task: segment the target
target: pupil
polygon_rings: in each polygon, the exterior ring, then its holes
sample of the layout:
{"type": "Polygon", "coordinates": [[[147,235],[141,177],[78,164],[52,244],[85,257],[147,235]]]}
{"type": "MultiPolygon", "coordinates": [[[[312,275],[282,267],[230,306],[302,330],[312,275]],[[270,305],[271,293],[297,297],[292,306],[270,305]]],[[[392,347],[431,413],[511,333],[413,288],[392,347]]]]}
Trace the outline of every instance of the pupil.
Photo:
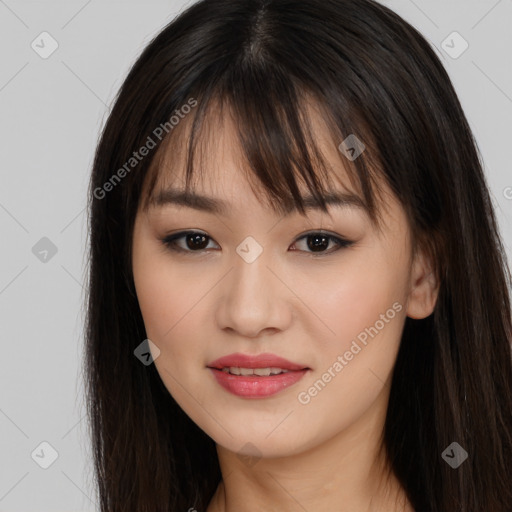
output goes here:
{"type": "Polygon", "coordinates": [[[328,247],[329,240],[327,236],[323,235],[310,235],[308,238],[308,248],[314,251],[321,252],[321,250],[327,247],[328,247]],[[314,240],[314,242],[310,244],[310,240],[314,240]],[[321,241],[319,244],[317,243],[320,239],[321,241]]]}
{"type": "Polygon", "coordinates": [[[194,234],[189,234],[187,237],[187,244],[190,249],[202,249],[206,247],[207,245],[207,236],[204,235],[199,233],[192,233],[194,234]]]}

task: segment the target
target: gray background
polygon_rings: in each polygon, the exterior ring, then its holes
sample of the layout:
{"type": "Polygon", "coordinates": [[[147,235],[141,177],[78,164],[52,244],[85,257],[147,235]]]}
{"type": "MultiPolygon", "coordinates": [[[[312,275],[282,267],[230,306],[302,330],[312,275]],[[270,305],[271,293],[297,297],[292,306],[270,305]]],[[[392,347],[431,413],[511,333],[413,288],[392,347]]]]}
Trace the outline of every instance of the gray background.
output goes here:
{"type": "MultiPolygon", "coordinates": [[[[0,0],[0,126],[1,154],[0,222],[1,232],[0,299],[2,351],[0,361],[0,511],[96,511],[81,376],[83,301],[87,243],[86,191],[95,145],[113,97],[131,65],[149,40],[186,5],[184,1],[101,1],[97,0],[49,1],[0,0]],[[45,60],[31,46],[33,40],[38,52],[49,51],[52,43],[48,36],[39,36],[46,30],[58,44],[58,49],[45,60]],[[39,464],[51,461],[51,449],[40,443],[47,442],[57,451],[57,459],[45,470],[39,464]]],[[[512,222],[512,172],[509,158],[512,114],[512,0],[447,1],[399,0],[384,2],[422,32],[436,48],[453,81],[485,161],[486,173],[509,257],[511,261],[512,222]],[[468,50],[455,59],[442,49],[445,39],[453,56],[462,50],[461,41],[449,35],[456,31],[470,44],[468,50]]]]}

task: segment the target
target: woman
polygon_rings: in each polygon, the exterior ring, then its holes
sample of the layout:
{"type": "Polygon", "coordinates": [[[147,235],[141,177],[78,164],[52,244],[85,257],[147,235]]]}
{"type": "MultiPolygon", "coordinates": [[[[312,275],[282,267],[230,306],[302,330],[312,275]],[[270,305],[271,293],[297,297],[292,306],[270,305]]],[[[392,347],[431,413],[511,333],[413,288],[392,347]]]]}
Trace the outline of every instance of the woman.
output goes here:
{"type": "Polygon", "coordinates": [[[425,39],[391,10],[370,0],[203,0],[187,8],[148,45],[124,81],[97,148],[90,186],[90,223],[91,243],[86,352],[88,402],[101,510],[174,511],[292,510],[387,511],[512,511],[512,390],[510,278],[477,147],[448,75],[425,39]]]}

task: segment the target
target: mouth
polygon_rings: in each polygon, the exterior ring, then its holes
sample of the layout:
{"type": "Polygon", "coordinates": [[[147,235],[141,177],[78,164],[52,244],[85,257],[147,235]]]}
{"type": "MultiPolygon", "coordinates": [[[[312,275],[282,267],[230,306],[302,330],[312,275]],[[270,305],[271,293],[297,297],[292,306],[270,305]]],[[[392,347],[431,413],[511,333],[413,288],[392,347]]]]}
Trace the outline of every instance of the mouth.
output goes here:
{"type": "Polygon", "coordinates": [[[221,386],[232,394],[245,398],[264,398],[275,394],[297,383],[311,368],[300,364],[291,362],[273,354],[262,354],[258,356],[253,356],[241,354],[233,354],[212,362],[207,367],[221,386]]]}

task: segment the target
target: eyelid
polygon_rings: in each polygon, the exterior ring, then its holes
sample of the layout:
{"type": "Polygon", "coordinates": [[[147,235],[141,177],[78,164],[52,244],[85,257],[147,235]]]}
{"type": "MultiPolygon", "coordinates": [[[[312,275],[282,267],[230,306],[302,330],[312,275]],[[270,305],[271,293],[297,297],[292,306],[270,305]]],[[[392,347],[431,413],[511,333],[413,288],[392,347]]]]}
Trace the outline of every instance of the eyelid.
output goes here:
{"type": "MultiPolygon", "coordinates": [[[[292,244],[292,246],[301,240],[309,236],[318,235],[324,235],[331,240],[337,243],[338,247],[333,250],[325,251],[321,251],[317,253],[313,252],[293,250],[297,252],[305,253],[309,256],[318,257],[326,256],[336,252],[341,249],[349,247],[355,243],[355,242],[320,228],[315,230],[309,230],[297,236],[292,244]]],[[[210,250],[206,249],[203,249],[195,251],[186,249],[176,246],[175,242],[191,234],[196,234],[203,235],[211,241],[217,244],[214,239],[205,232],[197,230],[183,230],[164,237],[160,239],[163,245],[170,251],[192,255],[201,255],[210,250]]]]}

